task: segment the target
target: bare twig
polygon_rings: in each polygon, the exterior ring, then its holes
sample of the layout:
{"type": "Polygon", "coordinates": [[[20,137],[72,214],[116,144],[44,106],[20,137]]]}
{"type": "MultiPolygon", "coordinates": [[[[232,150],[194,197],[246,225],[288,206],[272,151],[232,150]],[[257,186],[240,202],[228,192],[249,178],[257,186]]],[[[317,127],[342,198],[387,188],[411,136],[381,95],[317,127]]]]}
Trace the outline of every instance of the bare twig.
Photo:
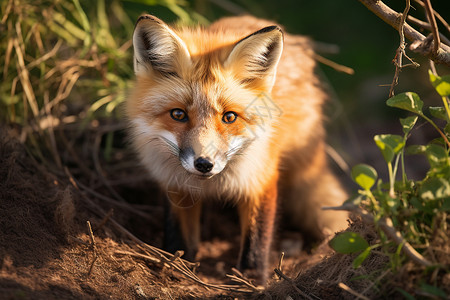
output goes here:
{"type": "MultiPolygon", "coordinates": [[[[444,44],[440,44],[440,47],[436,53],[432,49],[430,44],[426,42],[426,37],[405,22],[403,30],[405,37],[414,43],[410,48],[412,50],[431,59],[437,63],[444,64],[450,67],[450,47],[444,44]]],[[[398,30],[400,25],[401,15],[389,7],[379,0],[358,0],[385,22],[394,28],[398,30]]]]}
{"type": "Polygon", "coordinates": [[[440,46],[440,38],[438,29],[434,14],[433,13],[433,8],[432,8],[430,0],[424,0],[425,7],[428,19],[430,24],[432,28],[433,37],[434,41],[434,45],[433,50],[434,54],[437,54],[438,51],[440,46]]]}
{"type": "Polygon", "coordinates": [[[345,284],[341,282],[338,285],[340,288],[357,297],[357,299],[370,300],[369,298],[355,291],[345,284]]]}
{"type": "Polygon", "coordinates": [[[393,80],[391,84],[389,94],[389,98],[394,96],[394,89],[398,82],[399,75],[401,71],[404,66],[402,61],[403,55],[411,62],[413,66],[417,67],[419,65],[414,62],[406,55],[405,51],[406,45],[404,33],[404,28],[406,20],[410,7],[410,0],[406,0],[406,5],[404,10],[402,14],[398,30],[400,38],[400,43],[398,48],[397,48],[395,57],[393,61],[395,66],[395,72],[393,80]]]}
{"type": "Polygon", "coordinates": [[[368,224],[377,224],[389,238],[393,241],[398,245],[402,245],[402,251],[412,260],[420,265],[427,267],[433,266],[433,264],[425,258],[412,247],[405,239],[396,229],[393,225],[392,220],[389,218],[384,217],[375,222],[374,216],[367,211],[356,206],[352,204],[345,204],[338,207],[324,207],[321,209],[328,210],[340,210],[349,211],[360,215],[363,221],[368,224]]]}
{"type": "Polygon", "coordinates": [[[90,275],[93,269],[95,263],[98,258],[97,250],[95,240],[90,222],[91,221],[87,221],[87,226],[91,241],[91,247],[93,251],[94,255],[94,258],[91,263],[90,266],[87,276],[91,276],[90,275]]]}
{"type": "MultiPolygon", "coordinates": [[[[414,17],[410,15],[408,15],[407,20],[419,26],[424,29],[431,31],[432,31],[432,28],[430,24],[414,17]]],[[[441,33],[439,33],[440,40],[447,45],[450,46],[450,40],[441,33]]]]}
{"type": "Polygon", "coordinates": [[[312,298],[307,294],[298,288],[298,287],[292,279],[288,277],[280,270],[276,268],[274,271],[280,278],[282,278],[288,282],[301,296],[307,299],[311,300],[314,298],[312,298]]]}
{"type": "Polygon", "coordinates": [[[240,271],[234,268],[232,268],[232,272],[234,273],[225,275],[233,281],[244,285],[255,291],[259,291],[260,289],[250,282],[250,280],[243,275],[240,271]]]}
{"type": "Polygon", "coordinates": [[[283,260],[285,253],[283,252],[281,252],[279,261],[277,269],[280,269],[278,270],[282,271],[282,266],[283,260]]]}
{"type": "MultiPolygon", "coordinates": [[[[448,22],[437,12],[433,10],[433,14],[434,14],[437,19],[438,17],[438,19],[447,30],[450,34],[450,26],[448,22]]],[[[423,7],[425,8],[425,5],[423,1],[419,0],[415,0],[415,2],[419,4],[423,7]]]]}
{"type": "Polygon", "coordinates": [[[327,65],[332,68],[340,72],[346,73],[347,74],[352,75],[354,74],[354,70],[351,68],[334,62],[322,56],[315,53],[314,56],[313,54],[314,59],[323,64],[327,65]]]}

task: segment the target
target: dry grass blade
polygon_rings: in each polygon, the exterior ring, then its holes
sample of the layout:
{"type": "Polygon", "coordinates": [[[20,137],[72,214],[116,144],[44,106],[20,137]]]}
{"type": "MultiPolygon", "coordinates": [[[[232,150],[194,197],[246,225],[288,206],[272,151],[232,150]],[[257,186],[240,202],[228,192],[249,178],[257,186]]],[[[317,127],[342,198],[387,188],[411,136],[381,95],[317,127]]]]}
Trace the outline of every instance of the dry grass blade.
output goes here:
{"type": "Polygon", "coordinates": [[[341,282],[341,283],[338,284],[339,287],[344,290],[356,297],[356,299],[370,300],[370,299],[363,295],[355,291],[345,284],[341,282]]]}
{"type": "Polygon", "coordinates": [[[11,57],[11,55],[13,47],[13,40],[9,40],[6,48],[5,57],[5,62],[3,68],[3,80],[5,80],[7,76],[8,72],[7,72],[9,65],[11,57]]]}
{"type": "Polygon", "coordinates": [[[24,55],[23,51],[18,42],[17,38],[13,38],[13,44],[16,51],[18,68],[19,72],[18,76],[24,90],[25,94],[34,116],[38,116],[39,112],[38,106],[32,85],[30,81],[29,73],[25,65],[24,55]]]}
{"type": "Polygon", "coordinates": [[[29,71],[30,70],[35,67],[53,57],[56,55],[62,45],[63,44],[61,40],[58,40],[53,48],[48,52],[39,58],[29,63],[26,67],[29,71]]]}

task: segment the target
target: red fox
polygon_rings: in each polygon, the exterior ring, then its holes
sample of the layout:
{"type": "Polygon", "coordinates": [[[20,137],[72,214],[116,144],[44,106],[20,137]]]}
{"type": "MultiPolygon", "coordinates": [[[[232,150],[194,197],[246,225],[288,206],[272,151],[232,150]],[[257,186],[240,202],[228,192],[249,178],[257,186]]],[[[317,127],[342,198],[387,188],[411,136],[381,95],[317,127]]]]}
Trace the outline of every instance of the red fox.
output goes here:
{"type": "Polygon", "coordinates": [[[130,124],[131,140],[142,163],[156,182],[167,192],[169,209],[166,215],[165,248],[170,251],[183,250],[187,259],[194,259],[200,242],[200,219],[202,203],[216,199],[235,202],[240,216],[241,240],[238,268],[264,282],[267,277],[267,267],[278,203],[291,216],[291,220],[307,238],[322,239],[325,232],[332,232],[346,228],[347,213],[321,210],[324,205],[340,205],[347,197],[340,184],[329,170],[326,160],[322,108],[326,97],[314,72],[313,52],[308,38],[284,34],[280,26],[249,16],[224,18],[205,28],[172,28],[152,15],[143,15],[137,21],[133,36],[134,56],[134,68],[137,82],[126,103],[126,111],[130,124]]]}

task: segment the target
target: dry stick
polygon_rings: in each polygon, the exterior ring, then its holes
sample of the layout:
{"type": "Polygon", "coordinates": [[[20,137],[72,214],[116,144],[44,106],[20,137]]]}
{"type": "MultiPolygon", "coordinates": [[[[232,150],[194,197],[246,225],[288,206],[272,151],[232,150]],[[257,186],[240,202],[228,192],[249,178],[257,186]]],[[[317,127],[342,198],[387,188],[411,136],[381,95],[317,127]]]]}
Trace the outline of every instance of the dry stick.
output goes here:
{"type": "Polygon", "coordinates": [[[428,19],[430,24],[432,28],[434,43],[433,51],[436,55],[437,54],[440,44],[440,39],[439,32],[437,26],[437,25],[431,4],[430,0],[424,0],[425,7],[428,19]]]}
{"type": "Polygon", "coordinates": [[[369,298],[355,291],[348,286],[341,282],[338,285],[340,288],[346,291],[355,296],[359,299],[367,300],[371,300],[369,298]]]}
{"type": "Polygon", "coordinates": [[[334,62],[320,55],[316,54],[314,54],[313,57],[314,59],[323,64],[327,65],[336,70],[347,74],[352,75],[354,74],[354,69],[351,68],[334,62]]]}
{"type": "MultiPolygon", "coordinates": [[[[407,18],[407,20],[421,27],[430,31],[432,31],[432,26],[428,23],[414,17],[410,15],[408,15],[407,18]]],[[[440,40],[447,45],[450,46],[450,40],[441,33],[439,33],[440,40]]]]}
{"type": "Polygon", "coordinates": [[[281,272],[282,270],[282,266],[283,260],[285,253],[283,252],[281,252],[278,265],[278,268],[281,272]]]}
{"type": "Polygon", "coordinates": [[[402,245],[402,251],[412,260],[420,265],[427,267],[433,266],[433,264],[425,258],[412,247],[395,228],[390,218],[382,218],[375,222],[374,216],[365,210],[357,207],[351,204],[345,204],[338,207],[323,207],[322,210],[342,210],[352,212],[360,215],[363,221],[368,224],[375,224],[379,226],[388,237],[392,240],[398,245],[402,245]]]}
{"type": "Polygon", "coordinates": [[[238,270],[235,268],[233,268],[231,269],[233,274],[227,274],[226,276],[231,279],[231,280],[236,282],[241,283],[249,287],[253,290],[260,290],[247,278],[238,270]]]}
{"type": "MultiPolygon", "coordinates": [[[[442,24],[447,30],[450,34],[450,26],[448,22],[437,12],[433,10],[433,14],[437,17],[442,24]]],[[[415,0],[415,2],[419,4],[423,7],[425,8],[425,4],[420,0],[415,0]]]]}
{"type": "Polygon", "coordinates": [[[94,254],[94,258],[92,262],[91,263],[87,276],[90,276],[91,273],[93,268],[94,264],[98,258],[97,250],[95,241],[91,226],[90,221],[87,221],[87,225],[89,234],[91,239],[91,246],[93,250],[94,254]]]}
{"type": "Polygon", "coordinates": [[[298,287],[293,280],[282,273],[282,271],[276,268],[274,271],[280,278],[282,278],[290,284],[301,296],[307,299],[312,300],[313,300],[311,297],[301,290],[298,287]]]}
{"type": "Polygon", "coordinates": [[[399,75],[403,67],[402,59],[403,55],[407,58],[412,62],[415,67],[419,65],[415,63],[406,55],[405,50],[406,45],[404,33],[404,29],[405,21],[409,11],[410,7],[410,0],[406,0],[406,6],[401,16],[400,24],[398,30],[400,38],[400,42],[399,46],[396,51],[396,55],[393,61],[395,65],[395,72],[393,80],[391,84],[389,94],[389,98],[394,96],[394,89],[398,82],[399,75]]]}
{"type": "MultiPolygon", "coordinates": [[[[437,53],[434,53],[428,44],[425,36],[424,36],[412,27],[406,23],[403,26],[404,34],[407,39],[413,42],[410,49],[420,54],[428,57],[437,63],[445,64],[450,67],[450,47],[442,43],[437,53]]],[[[394,28],[398,30],[399,28],[401,18],[400,14],[389,7],[379,0],[358,0],[364,5],[385,22],[394,28]]]]}

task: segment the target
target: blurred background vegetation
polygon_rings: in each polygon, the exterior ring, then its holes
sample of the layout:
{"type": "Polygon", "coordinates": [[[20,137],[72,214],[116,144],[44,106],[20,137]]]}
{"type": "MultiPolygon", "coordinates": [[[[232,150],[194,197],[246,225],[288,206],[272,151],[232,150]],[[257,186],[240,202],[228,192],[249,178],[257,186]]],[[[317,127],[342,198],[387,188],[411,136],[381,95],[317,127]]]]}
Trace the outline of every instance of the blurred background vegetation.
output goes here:
{"type": "MultiPolygon", "coordinates": [[[[399,42],[398,33],[369,11],[357,0],[336,1],[332,0],[313,1],[261,0],[100,0],[96,1],[78,0],[37,1],[15,0],[1,0],[0,45],[0,119],[2,123],[14,124],[19,130],[22,141],[34,146],[29,150],[43,162],[51,161],[61,168],[64,155],[59,154],[59,138],[68,146],[77,141],[87,128],[95,128],[104,123],[111,127],[104,128],[105,137],[101,140],[106,159],[113,154],[115,132],[124,125],[115,125],[122,117],[121,105],[133,80],[131,38],[135,20],[144,12],[154,14],[168,23],[197,24],[206,25],[223,16],[247,13],[279,22],[289,33],[306,35],[317,41],[319,54],[338,63],[355,69],[355,75],[347,75],[324,65],[319,65],[319,71],[332,96],[332,101],[327,104],[326,111],[330,121],[330,142],[351,166],[359,162],[373,163],[381,158],[373,142],[373,135],[381,133],[402,131],[396,120],[399,112],[384,106],[394,71],[392,60],[399,42]],[[54,130],[59,126],[72,131],[71,138],[55,135],[54,130]]],[[[411,57],[422,65],[419,69],[405,68],[400,77],[397,93],[413,89],[429,104],[440,100],[428,82],[428,61],[410,52],[411,57]]],[[[435,9],[445,17],[450,10],[450,1],[432,1],[435,9]]],[[[402,11],[406,2],[402,0],[393,0],[386,3],[398,11],[402,11]]],[[[410,13],[423,20],[425,15],[421,7],[417,5],[410,13]]],[[[443,76],[449,69],[437,69],[443,76]]]]}

